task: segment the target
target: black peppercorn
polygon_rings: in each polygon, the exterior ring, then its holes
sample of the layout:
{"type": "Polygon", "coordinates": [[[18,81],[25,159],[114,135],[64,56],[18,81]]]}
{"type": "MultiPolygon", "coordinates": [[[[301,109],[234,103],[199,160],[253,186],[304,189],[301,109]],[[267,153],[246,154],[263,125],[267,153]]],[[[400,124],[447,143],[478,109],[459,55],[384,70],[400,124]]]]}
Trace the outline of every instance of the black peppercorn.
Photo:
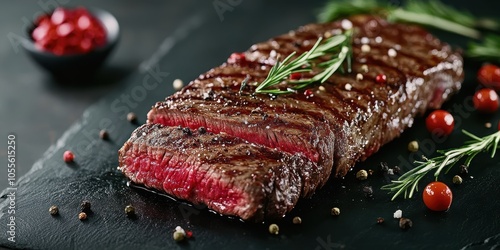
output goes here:
{"type": "Polygon", "coordinates": [[[81,204],[80,207],[81,205],[81,211],[87,213],[91,211],[91,204],[88,200],[84,200],[81,204]]]}
{"type": "Polygon", "coordinates": [[[203,127],[199,127],[198,130],[198,131],[200,134],[204,134],[208,131],[205,130],[207,129],[203,127]]]}
{"type": "Polygon", "coordinates": [[[190,129],[186,127],[182,129],[183,133],[186,135],[192,135],[192,133],[190,129]]]}
{"type": "Polygon", "coordinates": [[[127,205],[125,208],[125,214],[128,216],[126,217],[131,217],[135,216],[135,208],[131,205],[127,205]]]}
{"type": "Polygon", "coordinates": [[[460,170],[460,175],[464,176],[468,175],[468,166],[466,165],[461,165],[460,170]]]}
{"type": "Polygon", "coordinates": [[[103,129],[103,130],[100,131],[99,136],[102,140],[108,140],[109,136],[109,135],[107,131],[103,129]]]}
{"type": "Polygon", "coordinates": [[[364,186],[363,189],[363,191],[366,197],[369,198],[373,198],[373,188],[370,186],[364,186]]]}
{"type": "Polygon", "coordinates": [[[411,220],[407,218],[401,217],[399,221],[399,227],[402,229],[407,229],[411,228],[413,224],[411,220]]]}
{"type": "Polygon", "coordinates": [[[58,207],[54,205],[49,208],[49,213],[54,216],[57,215],[58,215],[59,211],[58,212],[58,207]]]}
{"type": "Polygon", "coordinates": [[[137,117],[135,113],[131,112],[127,114],[127,120],[132,123],[138,122],[137,121],[137,117]]]}

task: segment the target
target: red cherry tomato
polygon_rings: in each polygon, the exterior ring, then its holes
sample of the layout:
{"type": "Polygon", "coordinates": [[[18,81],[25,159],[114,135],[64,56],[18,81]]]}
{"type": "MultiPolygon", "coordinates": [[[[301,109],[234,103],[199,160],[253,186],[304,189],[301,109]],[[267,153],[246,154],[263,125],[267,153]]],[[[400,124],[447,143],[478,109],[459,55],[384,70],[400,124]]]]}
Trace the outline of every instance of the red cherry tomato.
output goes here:
{"type": "Polygon", "coordinates": [[[441,182],[436,181],[428,184],[425,188],[423,192],[423,200],[425,204],[430,210],[437,211],[446,211],[450,208],[452,201],[452,193],[449,187],[445,184],[441,182]]]}
{"type": "Polygon", "coordinates": [[[493,89],[486,88],[484,89],[479,90],[474,94],[473,101],[474,106],[478,111],[482,112],[487,113],[493,113],[498,110],[499,104],[499,98],[497,94],[493,89]]]}
{"type": "Polygon", "coordinates": [[[437,134],[441,133],[445,135],[450,135],[452,132],[454,128],[454,119],[452,115],[448,112],[443,110],[434,110],[426,119],[426,126],[429,132],[437,134]]]}
{"type": "Polygon", "coordinates": [[[478,80],[486,87],[495,89],[496,91],[500,91],[500,68],[497,66],[490,64],[485,64],[479,69],[478,74],[478,80]]]}

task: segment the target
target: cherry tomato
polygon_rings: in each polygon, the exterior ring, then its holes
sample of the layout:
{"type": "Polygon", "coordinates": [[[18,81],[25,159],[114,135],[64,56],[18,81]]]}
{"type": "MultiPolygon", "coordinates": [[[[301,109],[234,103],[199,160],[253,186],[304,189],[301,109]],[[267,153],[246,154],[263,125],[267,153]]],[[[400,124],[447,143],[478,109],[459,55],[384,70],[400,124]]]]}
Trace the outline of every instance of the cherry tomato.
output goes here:
{"type": "Polygon", "coordinates": [[[478,80],[485,86],[489,88],[492,88],[498,91],[500,91],[500,69],[498,66],[490,64],[485,64],[479,69],[478,74],[478,80]]]}
{"type": "Polygon", "coordinates": [[[454,119],[452,115],[448,112],[444,110],[434,110],[426,119],[426,126],[429,132],[437,134],[441,133],[445,135],[450,135],[452,132],[454,128],[454,119]]]}
{"type": "Polygon", "coordinates": [[[478,111],[482,112],[487,113],[493,113],[498,110],[499,104],[499,98],[497,94],[493,89],[486,88],[484,89],[479,90],[474,94],[473,101],[474,106],[478,111]]]}
{"type": "Polygon", "coordinates": [[[428,184],[425,188],[423,192],[423,200],[425,204],[430,210],[437,211],[446,211],[450,208],[452,201],[452,193],[449,187],[445,184],[441,182],[436,181],[428,184]]]}

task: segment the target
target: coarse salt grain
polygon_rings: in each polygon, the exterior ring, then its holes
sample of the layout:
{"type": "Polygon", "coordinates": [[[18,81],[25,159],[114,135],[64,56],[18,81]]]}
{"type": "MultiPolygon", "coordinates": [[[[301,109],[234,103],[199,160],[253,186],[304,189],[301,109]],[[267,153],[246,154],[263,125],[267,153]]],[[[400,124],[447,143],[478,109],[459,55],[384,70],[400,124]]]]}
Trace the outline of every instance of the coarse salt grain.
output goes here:
{"type": "Polygon", "coordinates": [[[392,48],[388,50],[388,56],[391,57],[395,57],[397,54],[396,50],[392,48]]]}
{"type": "Polygon", "coordinates": [[[342,19],[341,26],[344,30],[348,30],[352,28],[353,26],[352,22],[350,20],[344,19],[343,21],[342,19]]]}
{"type": "Polygon", "coordinates": [[[396,210],[393,215],[394,218],[399,219],[402,217],[402,210],[396,210]]]}
{"type": "Polygon", "coordinates": [[[371,48],[369,45],[365,44],[364,43],[361,47],[361,51],[366,53],[369,52],[370,52],[371,48]]]}
{"type": "Polygon", "coordinates": [[[183,81],[179,79],[175,79],[173,82],[173,86],[175,90],[180,90],[183,86],[183,81]]]}
{"type": "Polygon", "coordinates": [[[345,85],[345,90],[350,91],[352,89],[352,85],[348,83],[346,84],[345,85]]]}
{"type": "Polygon", "coordinates": [[[368,71],[368,66],[365,64],[361,66],[361,68],[366,74],[368,71]]]}
{"type": "Polygon", "coordinates": [[[363,75],[360,73],[359,72],[356,76],[356,78],[358,81],[363,80],[363,75]]]}

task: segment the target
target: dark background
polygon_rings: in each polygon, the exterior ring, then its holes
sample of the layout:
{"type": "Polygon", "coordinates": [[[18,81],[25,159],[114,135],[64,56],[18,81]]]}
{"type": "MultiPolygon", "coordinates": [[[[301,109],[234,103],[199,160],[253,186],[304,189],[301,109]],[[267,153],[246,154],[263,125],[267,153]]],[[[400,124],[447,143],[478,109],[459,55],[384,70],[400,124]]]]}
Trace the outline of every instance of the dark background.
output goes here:
{"type": "MultiPolygon", "coordinates": [[[[214,215],[199,207],[190,207],[153,194],[126,187],[124,178],[116,170],[116,151],[136,126],[125,121],[124,114],[129,111],[137,112],[140,123],[144,122],[146,112],[152,104],[173,92],[172,81],[178,77],[186,83],[208,69],[223,62],[231,52],[246,50],[250,45],[315,20],[315,11],[325,1],[276,1],[254,0],[232,1],[236,6],[219,16],[211,1],[64,1],[65,5],[103,8],[115,15],[121,27],[121,40],[105,67],[92,79],[78,86],[72,81],[56,82],[30,60],[25,53],[9,39],[15,35],[24,35],[25,22],[44,9],[43,3],[59,3],[58,1],[20,1],[3,3],[0,12],[0,138],[6,138],[0,145],[0,174],[0,189],[6,188],[6,143],[9,132],[17,136],[17,179],[29,170],[38,159],[35,169],[18,184],[19,242],[13,245],[4,238],[4,216],[1,221],[0,246],[24,248],[120,248],[124,249],[146,247],[151,249],[170,248],[241,248],[258,249],[275,248],[324,249],[367,247],[401,248],[430,248],[437,246],[456,249],[466,246],[490,247],[483,242],[495,232],[500,232],[498,212],[498,198],[499,162],[485,157],[478,159],[486,167],[467,180],[464,186],[454,188],[456,199],[449,214],[428,213],[418,198],[390,203],[387,195],[377,189],[384,183],[383,177],[370,181],[378,194],[374,201],[367,201],[361,190],[366,183],[357,183],[351,174],[344,179],[331,182],[310,200],[301,201],[291,215],[301,215],[304,221],[303,227],[294,227],[288,220],[280,222],[283,234],[276,238],[266,233],[267,225],[252,225],[214,215]],[[131,106],[120,102],[122,95],[133,93],[152,72],[145,70],[148,65],[162,73],[156,87],[131,106]],[[178,224],[195,231],[195,240],[183,245],[177,245],[170,239],[170,232],[178,224]],[[415,221],[415,228],[403,233],[391,219],[392,213],[400,208],[415,221]],[[95,213],[86,223],[79,222],[74,217],[83,198],[92,199],[95,213]],[[139,212],[138,220],[126,220],[122,214],[123,205],[133,203],[139,212]],[[65,149],[76,151],[76,165],[69,167],[60,160],[65,149]],[[45,212],[52,203],[61,206],[61,216],[55,220],[45,212]],[[97,139],[99,128],[109,128],[111,139],[108,143],[97,139]],[[332,219],[328,212],[333,205],[342,207],[342,217],[332,219]],[[374,217],[385,216],[388,222],[382,227],[374,224],[374,217]],[[118,100],[119,108],[113,111],[112,103],[118,100]]],[[[409,140],[418,139],[425,141],[428,137],[421,119],[403,136],[357,167],[377,170],[380,161],[398,164],[397,155],[407,155],[405,148],[409,140]]],[[[496,15],[500,3],[446,1],[481,15],[496,15]]],[[[467,67],[467,77],[462,93],[454,98],[445,108],[464,103],[463,99],[474,91],[476,63],[467,67]]],[[[491,132],[483,127],[484,121],[498,121],[470,112],[461,127],[482,135],[491,132]]],[[[431,143],[434,147],[443,148],[462,144],[464,137],[456,130],[454,136],[444,143],[431,143]]],[[[438,32],[436,34],[453,45],[464,45],[468,40],[438,32]]],[[[498,244],[498,236],[490,241],[498,244]]],[[[399,1],[390,1],[397,6],[399,1]]]]}

